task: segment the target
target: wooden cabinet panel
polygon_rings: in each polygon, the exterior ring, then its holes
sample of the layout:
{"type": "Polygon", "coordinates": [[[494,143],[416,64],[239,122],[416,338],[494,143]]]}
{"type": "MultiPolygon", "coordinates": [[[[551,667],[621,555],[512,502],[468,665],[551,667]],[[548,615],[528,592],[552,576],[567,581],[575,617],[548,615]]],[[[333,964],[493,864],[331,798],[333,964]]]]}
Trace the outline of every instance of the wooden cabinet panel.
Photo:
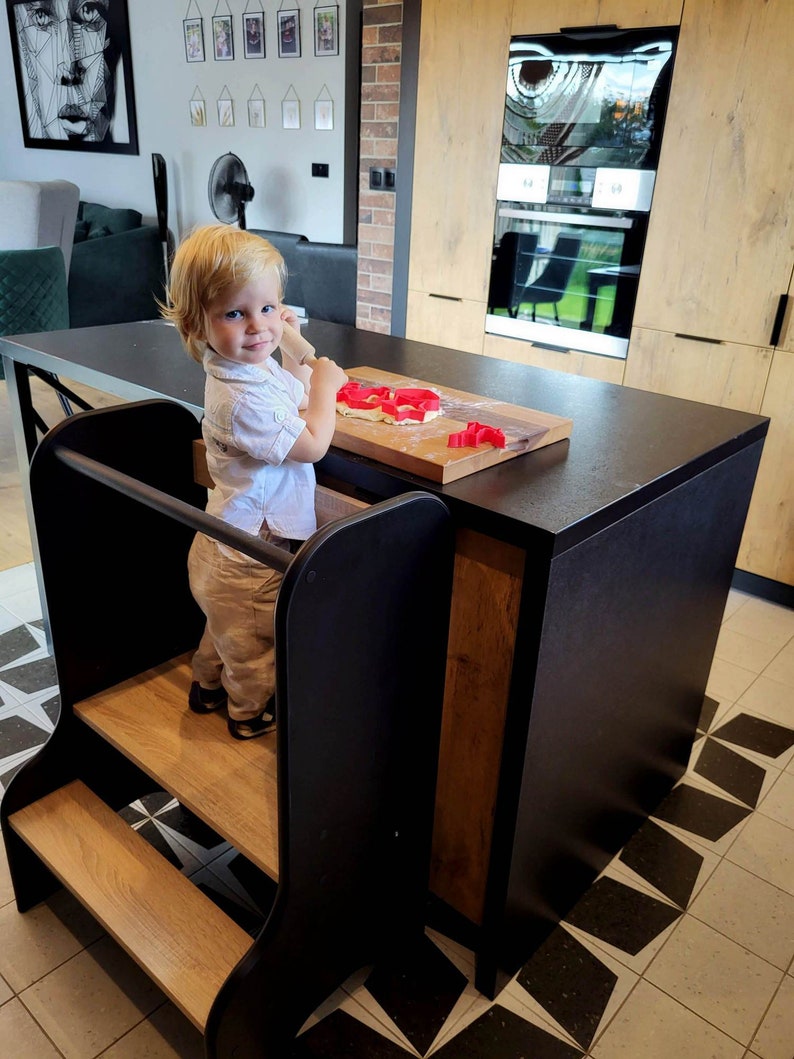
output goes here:
{"type": "Polygon", "coordinates": [[[492,253],[494,217],[509,43],[512,0],[495,0],[483,5],[464,0],[423,0],[418,80],[410,260],[408,289],[485,302],[487,295],[492,253]]]}
{"type": "Polygon", "coordinates": [[[483,353],[490,357],[522,363],[537,367],[556,370],[618,384],[622,382],[625,362],[621,359],[582,353],[581,351],[557,351],[534,345],[530,342],[486,333],[483,346],[483,353]]]}
{"type": "Polygon", "coordinates": [[[724,342],[704,342],[680,337],[670,333],[633,327],[623,380],[626,386],[755,413],[760,413],[773,352],[768,347],[760,348],[724,342]]]}
{"type": "Polygon", "coordinates": [[[512,35],[559,32],[561,27],[604,25],[615,24],[624,29],[676,25],[680,23],[683,0],[659,0],[655,3],[644,0],[557,0],[551,3],[528,0],[516,0],[513,11],[512,35]]]}
{"type": "Polygon", "coordinates": [[[505,715],[509,692],[525,560],[522,550],[463,528],[457,532],[453,595],[439,761],[430,884],[432,891],[473,922],[481,924],[490,863],[491,838],[497,795],[497,783],[503,751],[505,715]]]}
{"type": "MultiPolygon", "coordinates": [[[[527,0],[494,0],[485,5],[472,5],[459,0],[423,0],[418,80],[413,197],[406,336],[478,353],[483,351],[483,325],[492,257],[493,230],[508,51],[511,33],[558,32],[562,25],[589,25],[614,22],[626,27],[678,24],[682,0],[660,0],[657,5],[641,0],[567,0],[532,3],[527,0]],[[429,293],[460,301],[427,302],[429,293]]],[[[484,338],[492,356],[516,360],[619,382],[623,364],[604,358],[539,350],[517,341],[484,338]]]]}
{"type": "Polygon", "coordinates": [[[485,302],[473,302],[455,298],[435,297],[428,294],[409,291],[407,301],[406,326],[406,337],[471,353],[482,353],[486,308],[485,302]]]}
{"type": "Polygon", "coordinates": [[[779,296],[788,289],[794,255],[794,139],[791,135],[791,99],[794,86],[791,57],[794,46],[794,20],[790,0],[686,0],[634,318],[636,326],[761,346],[769,344],[779,296]]]}
{"type": "Polygon", "coordinates": [[[770,424],[737,562],[737,568],[789,585],[794,585],[794,354],[777,349],[774,354],[761,412],[770,417],[770,424]]]}

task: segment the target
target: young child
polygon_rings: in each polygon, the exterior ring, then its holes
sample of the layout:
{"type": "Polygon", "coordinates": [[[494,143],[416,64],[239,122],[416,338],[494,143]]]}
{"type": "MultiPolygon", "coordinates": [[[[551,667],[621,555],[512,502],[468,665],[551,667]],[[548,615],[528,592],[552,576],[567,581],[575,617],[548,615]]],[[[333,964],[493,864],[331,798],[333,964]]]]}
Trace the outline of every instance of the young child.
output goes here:
{"type": "MultiPolygon", "coordinates": [[[[342,368],[324,356],[307,365],[298,365],[284,354],[282,366],[271,356],[281,343],[285,323],[297,325],[295,314],[281,303],[287,272],[281,254],[266,240],[244,230],[221,224],[198,228],[183,241],[174,256],[164,317],[174,322],[190,355],[202,364],[206,374],[203,431],[209,471],[215,484],[206,511],[241,529],[292,551],[316,530],[314,463],[326,454],[334,434],[337,390],[348,380],[342,368]]],[[[189,706],[194,712],[207,713],[227,705],[229,731],[234,738],[247,739],[265,734],[275,723],[274,606],[282,574],[199,532],[190,550],[188,565],[191,590],[206,618],[206,628],[193,659],[189,706]]]]}

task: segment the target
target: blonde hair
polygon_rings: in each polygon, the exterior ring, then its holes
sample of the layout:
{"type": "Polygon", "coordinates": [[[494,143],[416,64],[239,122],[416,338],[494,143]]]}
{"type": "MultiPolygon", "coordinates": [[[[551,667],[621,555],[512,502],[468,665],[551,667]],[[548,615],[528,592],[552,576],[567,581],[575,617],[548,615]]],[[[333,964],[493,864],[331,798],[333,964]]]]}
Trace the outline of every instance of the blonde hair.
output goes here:
{"type": "Polygon", "coordinates": [[[283,258],[277,249],[265,239],[251,232],[223,224],[214,224],[197,228],[182,241],[175,254],[171,268],[165,303],[158,303],[163,318],[174,323],[191,357],[201,364],[206,347],[205,313],[211,303],[228,288],[243,285],[272,271],[276,274],[281,301],[286,286],[287,272],[283,258]]]}

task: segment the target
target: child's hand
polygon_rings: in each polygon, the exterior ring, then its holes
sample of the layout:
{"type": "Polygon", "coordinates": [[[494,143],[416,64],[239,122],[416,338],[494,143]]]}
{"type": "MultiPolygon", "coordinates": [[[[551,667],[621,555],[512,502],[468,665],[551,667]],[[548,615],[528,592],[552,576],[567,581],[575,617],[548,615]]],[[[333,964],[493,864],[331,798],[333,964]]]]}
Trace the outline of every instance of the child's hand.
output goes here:
{"type": "Polygon", "coordinates": [[[340,366],[327,357],[319,357],[312,362],[312,388],[321,387],[325,390],[332,389],[334,394],[348,382],[348,376],[340,366]]]}
{"type": "Polygon", "coordinates": [[[297,314],[289,307],[282,304],[280,310],[280,316],[282,321],[288,324],[297,330],[299,330],[299,326],[297,314]]]}

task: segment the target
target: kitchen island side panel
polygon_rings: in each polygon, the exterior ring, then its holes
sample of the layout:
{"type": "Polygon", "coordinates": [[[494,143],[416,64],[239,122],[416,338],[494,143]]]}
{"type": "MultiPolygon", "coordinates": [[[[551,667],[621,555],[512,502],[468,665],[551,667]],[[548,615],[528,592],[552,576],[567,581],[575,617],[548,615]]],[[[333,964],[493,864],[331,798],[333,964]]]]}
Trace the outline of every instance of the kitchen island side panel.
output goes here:
{"type": "Polygon", "coordinates": [[[537,639],[539,613],[533,597],[533,559],[528,554],[514,671],[508,710],[477,983],[486,994],[504,985],[668,792],[687,767],[763,443],[759,440],[677,487],[544,565],[535,574],[548,577],[536,669],[523,661],[534,657],[526,637],[537,639]]]}

